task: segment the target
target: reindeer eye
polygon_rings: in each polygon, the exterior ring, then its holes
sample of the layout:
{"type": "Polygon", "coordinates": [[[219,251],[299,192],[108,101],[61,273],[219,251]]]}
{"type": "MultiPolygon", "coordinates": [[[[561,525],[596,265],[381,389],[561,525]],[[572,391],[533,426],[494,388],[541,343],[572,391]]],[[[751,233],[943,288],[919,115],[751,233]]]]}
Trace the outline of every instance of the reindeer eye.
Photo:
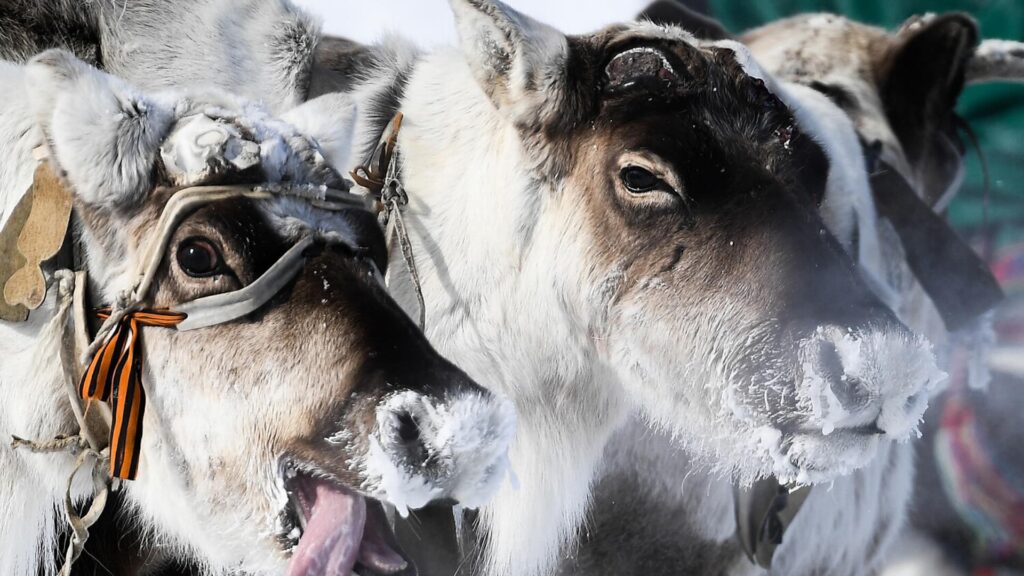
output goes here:
{"type": "Polygon", "coordinates": [[[662,180],[646,169],[636,166],[629,166],[620,171],[620,178],[623,183],[630,192],[639,193],[648,192],[657,188],[662,180]]]}
{"type": "Polygon", "coordinates": [[[176,256],[178,265],[187,275],[197,278],[209,277],[222,272],[222,259],[218,250],[212,242],[202,238],[194,237],[185,240],[179,244],[176,256]]]}

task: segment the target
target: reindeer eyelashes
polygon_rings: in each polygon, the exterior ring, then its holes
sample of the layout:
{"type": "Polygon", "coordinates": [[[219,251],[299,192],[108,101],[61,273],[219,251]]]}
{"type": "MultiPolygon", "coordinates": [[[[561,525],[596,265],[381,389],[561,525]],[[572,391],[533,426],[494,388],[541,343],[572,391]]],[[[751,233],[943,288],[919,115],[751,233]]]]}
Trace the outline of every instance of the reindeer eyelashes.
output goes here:
{"type": "Polygon", "coordinates": [[[619,174],[619,178],[628,191],[635,194],[641,194],[656,191],[661,191],[678,195],[678,192],[664,180],[646,168],[634,165],[623,167],[619,174]]]}
{"type": "Polygon", "coordinates": [[[184,273],[193,278],[205,278],[220,274],[224,271],[224,262],[220,251],[212,241],[199,237],[190,237],[179,244],[176,254],[176,260],[178,265],[184,273]]]}
{"type": "Polygon", "coordinates": [[[626,194],[631,205],[643,212],[668,210],[682,218],[683,225],[688,228],[694,224],[694,218],[690,201],[685,195],[683,183],[673,171],[666,167],[659,171],[655,166],[665,166],[660,162],[655,162],[648,158],[624,158],[617,176],[621,185],[620,194],[626,194]]]}
{"type": "Polygon", "coordinates": [[[630,166],[623,169],[620,173],[620,178],[628,190],[635,193],[639,193],[648,192],[655,189],[661,181],[660,179],[648,170],[635,166],[630,166]]]}

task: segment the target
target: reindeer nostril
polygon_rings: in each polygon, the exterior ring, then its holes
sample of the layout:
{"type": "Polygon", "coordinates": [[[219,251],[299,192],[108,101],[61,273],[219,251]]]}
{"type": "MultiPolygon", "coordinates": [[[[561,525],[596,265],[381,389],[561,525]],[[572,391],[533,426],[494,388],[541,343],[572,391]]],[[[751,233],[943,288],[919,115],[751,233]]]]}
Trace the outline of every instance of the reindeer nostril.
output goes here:
{"type": "Polygon", "coordinates": [[[405,412],[398,415],[398,435],[400,440],[406,444],[412,444],[418,441],[420,437],[420,428],[415,418],[409,412],[405,412]]]}
{"type": "Polygon", "coordinates": [[[827,384],[843,409],[848,412],[855,412],[864,408],[870,400],[867,388],[861,380],[846,373],[842,358],[835,344],[829,341],[822,340],[815,343],[815,351],[811,360],[814,370],[827,384]]]}

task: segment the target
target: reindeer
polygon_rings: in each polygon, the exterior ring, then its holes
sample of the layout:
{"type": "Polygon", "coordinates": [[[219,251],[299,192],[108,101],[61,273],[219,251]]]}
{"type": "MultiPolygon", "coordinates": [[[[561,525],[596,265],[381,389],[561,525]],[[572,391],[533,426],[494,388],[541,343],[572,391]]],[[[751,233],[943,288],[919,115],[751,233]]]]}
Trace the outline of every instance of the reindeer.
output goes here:
{"type": "MultiPolygon", "coordinates": [[[[174,71],[202,62],[199,81],[261,98],[277,107],[339,91],[356,108],[355,141],[324,151],[334,166],[353,167],[367,157],[396,110],[405,116],[397,142],[400,181],[410,200],[403,212],[424,301],[427,337],[471,374],[511,397],[520,418],[510,456],[520,488],[504,487],[475,521],[477,570],[485,575],[549,574],[584,520],[593,475],[612,434],[634,410],[674,437],[703,464],[746,481],[772,474],[788,482],[828,482],[880,458],[889,461],[892,443],[913,433],[929,394],[941,380],[926,342],[910,333],[866,286],[817,213],[821,174],[803,162],[818,150],[779,99],[743,70],[743,47],[705,44],[680,29],[646,24],[615,26],[591,35],[568,37],[495,1],[452,0],[460,37],[460,49],[423,53],[396,39],[364,47],[289,26],[272,30],[265,12],[249,18],[234,7],[235,25],[224,32],[235,48],[260,42],[276,52],[271,59],[255,49],[243,64],[189,45],[180,27],[200,27],[222,5],[200,2],[185,10],[168,6],[126,7],[116,32],[99,30],[105,66],[139,83],[188,84],[190,77],[174,71]],[[299,78],[309,81],[290,92],[259,78],[299,78]],[[236,66],[261,70],[258,76],[235,77],[236,66]],[[151,74],[154,62],[169,75],[151,74]]],[[[416,286],[403,264],[389,269],[392,294],[414,312],[416,286]]],[[[284,5],[275,21],[295,23],[295,9],[284,5]]],[[[340,106],[323,104],[320,118],[337,118],[340,106]]],[[[114,21],[114,10],[98,2],[99,19],[114,21]]]]}
{"type": "MultiPolygon", "coordinates": [[[[1001,81],[1021,81],[1024,62],[1020,43],[982,38],[975,22],[966,15],[956,13],[913,17],[893,33],[828,15],[811,15],[751,31],[746,36],[753,50],[763,52],[762,60],[780,74],[828,94],[853,120],[872,165],[886,167],[902,181],[903,193],[940,214],[946,209],[959,187],[963,175],[962,158],[965,152],[957,132],[964,125],[953,109],[964,85],[1001,81]],[[827,45],[837,50],[846,45],[845,55],[829,62],[810,56],[827,45]],[[802,71],[783,63],[787,53],[808,65],[802,71]]],[[[888,282],[901,296],[899,312],[909,325],[929,335],[947,356],[954,345],[968,343],[980,363],[985,363],[986,320],[971,322],[973,315],[988,310],[997,300],[988,296],[983,284],[990,274],[959,263],[940,244],[936,251],[944,257],[921,280],[921,256],[914,240],[890,226],[885,242],[894,248],[892,261],[905,256],[908,263],[890,262],[888,282]],[[935,285],[956,276],[971,278],[952,294],[935,289],[935,285]],[[962,302],[978,302],[974,309],[961,310],[962,302]]],[[[948,546],[937,543],[936,536],[961,531],[960,523],[938,479],[934,442],[941,410],[929,417],[918,457],[922,467],[915,485],[910,530],[889,563],[919,561],[921,574],[949,570],[929,561],[945,562],[948,546]]],[[[1004,408],[1017,404],[1018,393],[994,389],[998,401],[983,400],[979,410],[992,420],[1011,422],[1004,408]]],[[[883,198],[900,193],[891,186],[875,193],[883,198]]]]}
{"type": "MultiPolygon", "coordinates": [[[[979,49],[976,24],[957,14],[913,19],[894,34],[829,15],[807,15],[774,23],[740,36],[758,62],[747,62],[749,72],[764,77],[829,156],[830,169],[821,211],[824,220],[843,246],[858,259],[860,270],[877,294],[913,328],[947,349],[948,329],[972,330],[978,317],[1000,300],[1001,293],[979,259],[933,214],[944,209],[958,186],[962,153],[953,110],[964,81],[1011,77],[1020,64],[1003,42],[987,41],[979,49]],[[912,214],[915,230],[906,228],[907,216],[912,214]]],[[[756,572],[760,569],[747,561],[734,536],[750,515],[759,521],[771,512],[741,503],[727,479],[711,473],[672,446],[670,439],[636,420],[611,442],[581,551],[563,565],[563,573],[602,574],[643,573],[647,574],[756,572]]],[[[775,555],[756,559],[781,574],[857,574],[879,570],[902,530],[914,487],[911,446],[892,446],[888,456],[825,489],[797,495],[779,520],[788,524],[775,555]]],[[[724,29],[672,2],[657,2],[643,16],[704,29],[715,41],[728,37],[724,29]]]]}
{"type": "MultiPolygon", "coordinates": [[[[132,523],[145,525],[165,545],[215,571],[305,574],[409,574],[415,571],[395,547],[380,501],[414,509],[439,498],[479,506],[505,477],[506,450],[515,425],[511,408],[439,356],[380,284],[387,254],[375,215],[348,194],[323,192],[349,186],[325,161],[316,142],[285,121],[268,116],[260,107],[225,94],[145,93],[54,49],[37,56],[26,66],[0,65],[7,101],[1,112],[3,166],[24,176],[36,165],[30,151],[43,144],[49,151],[48,166],[70,194],[93,304],[115,303],[127,288],[135,289],[148,310],[189,310],[177,327],[142,327],[135,356],[147,404],[136,467],[121,484],[132,523]],[[147,271],[148,292],[137,285],[141,268],[147,271]],[[255,309],[236,309],[255,297],[255,309]]],[[[0,423],[3,436],[46,439],[72,434],[78,429],[61,361],[68,310],[66,273],[46,268],[51,284],[45,302],[23,323],[0,322],[0,385],[5,397],[0,423]]],[[[89,473],[73,474],[77,459],[70,453],[35,454],[4,443],[0,451],[4,522],[0,528],[0,573],[13,575],[54,573],[54,547],[64,527],[58,516],[68,481],[69,500],[78,504],[94,493],[89,473]]],[[[8,223],[24,189],[5,177],[0,213],[8,223]]]]}

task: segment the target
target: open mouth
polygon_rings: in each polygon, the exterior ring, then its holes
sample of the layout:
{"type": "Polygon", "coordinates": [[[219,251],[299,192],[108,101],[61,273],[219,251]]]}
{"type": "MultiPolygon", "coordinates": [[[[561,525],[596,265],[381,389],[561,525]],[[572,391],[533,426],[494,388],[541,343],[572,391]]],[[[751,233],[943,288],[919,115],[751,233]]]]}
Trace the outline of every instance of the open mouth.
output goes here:
{"type": "Polygon", "coordinates": [[[283,474],[288,503],[283,514],[283,528],[279,538],[292,553],[287,576],[414,576],[416,572],[414,565],[402,555],[388,523],[381,503],[363,496],[335,482],[299,469],[292,465],[286,465],[283,474]]]}

